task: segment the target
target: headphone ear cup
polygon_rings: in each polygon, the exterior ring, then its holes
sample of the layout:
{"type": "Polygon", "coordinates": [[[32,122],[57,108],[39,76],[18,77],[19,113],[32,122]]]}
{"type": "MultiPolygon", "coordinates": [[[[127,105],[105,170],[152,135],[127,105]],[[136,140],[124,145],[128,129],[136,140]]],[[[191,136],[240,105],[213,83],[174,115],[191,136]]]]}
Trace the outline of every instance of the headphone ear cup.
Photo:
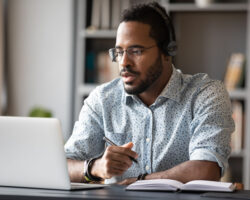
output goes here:
{"type": "Polygon", "coordinates": [[[165,42],[161,44],[161,47],[164,54],[169,55],[168,52],[168,44],[165,42]]]}
{"type": "Polygon", "coordinates": [[[175,56],[177,53],[177,45],[175,41],[170,41],[168,45],[167,46],[166,51],[169,56],[175,56]]]}

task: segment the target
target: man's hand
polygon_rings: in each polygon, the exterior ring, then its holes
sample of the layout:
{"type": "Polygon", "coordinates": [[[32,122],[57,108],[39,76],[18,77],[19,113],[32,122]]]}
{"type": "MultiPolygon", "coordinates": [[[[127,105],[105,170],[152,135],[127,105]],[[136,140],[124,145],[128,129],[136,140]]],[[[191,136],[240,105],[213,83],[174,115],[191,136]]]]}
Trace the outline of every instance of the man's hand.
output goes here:
{"type": "Polygon", "coordinates": [[[132,161],[129,157],[137,158],[138,157],[137,153],[131,150],[133,146],[133,142],[128,142],[130,143],[125,144],[122,146],[108,146],[105,151],[103,156],[95,161],[92,168],[91,173],[92,175],[103,178],[104,179],[108,179],[114,176],[120,176],[132,165],[132,161]]]}

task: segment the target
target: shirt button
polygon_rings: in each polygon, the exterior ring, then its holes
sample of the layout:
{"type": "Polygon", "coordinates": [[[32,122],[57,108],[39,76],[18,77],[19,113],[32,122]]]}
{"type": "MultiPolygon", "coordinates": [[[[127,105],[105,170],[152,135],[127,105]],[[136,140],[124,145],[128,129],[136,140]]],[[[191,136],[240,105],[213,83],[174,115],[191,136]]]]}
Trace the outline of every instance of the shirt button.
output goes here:
{"type": "Polygon", "coordinates": [[[150,138],[146,138],[146,142],[149,143],[150,142],[150,138]]]}
{"type": "Polygon", "coordinates": [[[149,170],[149,166],[148,165],[144,168],[148,171],[149,170]]]}

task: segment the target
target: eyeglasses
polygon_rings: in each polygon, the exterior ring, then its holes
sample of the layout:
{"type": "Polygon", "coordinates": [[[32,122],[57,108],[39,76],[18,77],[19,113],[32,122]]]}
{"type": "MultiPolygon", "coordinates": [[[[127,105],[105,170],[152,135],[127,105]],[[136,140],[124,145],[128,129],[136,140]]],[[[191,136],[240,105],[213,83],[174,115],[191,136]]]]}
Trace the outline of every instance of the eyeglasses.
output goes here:
{"type": "Polygon", "coordinates": [[[158,45],[154,45],[152,46],[144,48],[146,47],[130,47],[125,50],[124,50],[120,48],[113,48],[109,49],[109,55],[113,63],[114,62],[119,62],[123,59],[122,58],[125,51],[127,53],[129,58],[133,60],[134,60],[140,57],[143,52],[144,51],[146,50],[154,47],[158,45]]]}

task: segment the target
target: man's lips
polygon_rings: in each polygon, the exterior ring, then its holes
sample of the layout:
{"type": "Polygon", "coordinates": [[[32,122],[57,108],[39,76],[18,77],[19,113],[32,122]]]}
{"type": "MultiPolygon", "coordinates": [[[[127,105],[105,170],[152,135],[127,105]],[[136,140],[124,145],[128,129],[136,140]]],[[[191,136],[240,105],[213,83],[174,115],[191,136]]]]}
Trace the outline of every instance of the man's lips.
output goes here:
{"type": "Polygon", "coordinates": [[[121,75],[124,82],[124,83],[133,82],[131,81],[135,80],[136,76],[135,74],[127,72],[122,72],[121,75]]]}

